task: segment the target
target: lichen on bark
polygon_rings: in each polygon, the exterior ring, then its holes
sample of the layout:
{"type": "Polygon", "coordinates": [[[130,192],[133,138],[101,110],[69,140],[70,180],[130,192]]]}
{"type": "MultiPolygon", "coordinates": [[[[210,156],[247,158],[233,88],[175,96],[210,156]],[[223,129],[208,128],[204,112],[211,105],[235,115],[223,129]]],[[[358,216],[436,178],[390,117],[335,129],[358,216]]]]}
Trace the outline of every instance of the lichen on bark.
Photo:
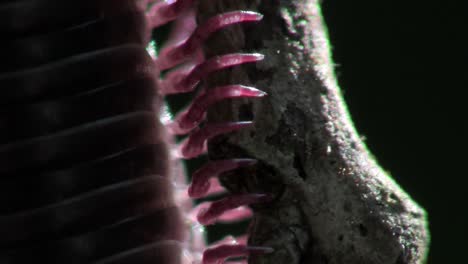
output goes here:
{"type": "Polygon", "coordinates": [[[208,118],[210,122],[254,119],[255,128],[215,138],[209,144],[210,158],[252,157],[260,161],[256,168],[238,170],[234,175],[225,175],[222,179],[224,185],[234,192],[271,192],[275,198],[271,203],[254,206],[255,216],[250,227],[249,244],[274,247],[275,252],[268,255],[251,257],[249,263],[310,263],[347,264],[386,263],[390,264],[423,263],[427,252],[429,236],[425,211],[410,198],[375,161],[355,131],[333,73],[333,63],[330,58],[328,39],[321,15],[319,0],[309,0],[288,1],[282,0],[228,0],[224,1],[200,0],[198,6],[198,20],[201,22],[218,13],[235,10],[257,10],[265,15],[262,23],[232,27],[216,34],[203,47],[207,56],[238,52],[258,52],[267,56],[263,62],[223,71],[210,76],[205,82],[205,87],[211,89],[222,84],[244,84],[254,86],[267,92],[269,96],[261,100],[236,100],[224,101],[209,109],[208,118]]]}

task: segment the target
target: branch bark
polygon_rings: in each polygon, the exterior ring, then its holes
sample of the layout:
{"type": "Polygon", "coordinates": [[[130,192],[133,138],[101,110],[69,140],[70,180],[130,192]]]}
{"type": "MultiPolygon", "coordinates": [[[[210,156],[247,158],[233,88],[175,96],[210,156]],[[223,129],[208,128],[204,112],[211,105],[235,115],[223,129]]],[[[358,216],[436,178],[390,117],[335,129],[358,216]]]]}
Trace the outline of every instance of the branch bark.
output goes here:
{"type": "Polygon", "coordinates": [[[234,192],[267,192],[273,194],[275,198],[271,204],[254,206],[255,215],[249,231],[249,244],[260,246],[271,246],[276,250],[272,254],[250,258],[249,263],[309,263],[348,264],[383,263],[387,264],[422,263],[426,256],[429,238],[425,211],[414,202],[378,165],[363,144],[353,126],[335,79],[329,52],[328,39],[317,0],[233,0],[223,1],[201,0],[198,7],[198,18],[201,22],[214,15],[222,12],[236,10],[256,10],[266,15],[261,23],[252,25],[231,28],[215,35],[205,45],[206,56],[210,56],[242,51],[263,53],[267,57],[263,62],[217,73],[205,81],[207,87],[214,87],[221,84],[241,84],[252,85],[267,92],[269,96],[261,101],[245,100],[234,100],[220,104],[210,109],[208,119],[212,122],[254,119],[255,129],[219,137],[209,142],[210,158],[253,157],[261,162],[253,169],[244,169],[238,172],[239,176],[224,175],[222,183],[234,192]]]}

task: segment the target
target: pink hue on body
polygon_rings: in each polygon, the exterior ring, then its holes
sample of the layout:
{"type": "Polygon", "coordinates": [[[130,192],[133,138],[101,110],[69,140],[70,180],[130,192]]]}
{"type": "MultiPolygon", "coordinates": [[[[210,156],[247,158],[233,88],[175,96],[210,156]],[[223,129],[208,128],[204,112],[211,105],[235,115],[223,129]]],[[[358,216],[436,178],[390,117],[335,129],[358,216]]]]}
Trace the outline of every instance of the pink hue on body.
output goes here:
{"type": "Polygon", "coordinates": [[[243,128],[252,127],[253,123],[249,121],[242,122],[232,122],[212,124],[208,124],[202,128],[195,131],[179,145],[179,156],[185,159],[190,159],[198,156],[206,152],[206,141],[218,135],[239,130],[243,128]]]}
{"type": "MultiPolygon", "coordinates": [[[[160,95],[184,93],[193,91],[200,83],[204,79],[214,72],[248,63],[260,62],[265,56],[255,53],[239,53],[227,54],[205,59],[202,50],[203,44],[210,35],[231,25],[248,22],[260,21],[263,16],[259,13],[248,11],[233,11],[214,16],[198,27],[195,21],[195,0],[143,0],[147,4],[152,3],[147,12],[147,16],[151,29],[170,22],[174,23],[173,29],[168,40],[161,49],[159,55],[155,59],[157,75],[166,70],[164,79],[157,80],[160,95]]],[[[245,98],[258,98],[267,95],[258,89],[237,84],[232,84],[207,90],[203,89],[188,107],[167,123],[166,127],[168,132],[173,135],[192,133],[180,143],[173,155],[177,158],[190,159],[205,153],[207,140],[219,135],[254,126],[252,121],[237,122],[215,123],[206,122],[202,128],[197,127],[204,119],[206,112],[211,105],[226,99],[245,98]]],[[[255,203],[264,203],[271,200],[270,195],[245,193],[225,196],[222,200],[202,203],[188,212],[184,205],[187,220],[194,230],[197,221],[204,226],[217,222],[232,222],[241,220],[252,216],[252,210],[246,206],[255,203]]],[[[197,198],[205,197],[216,193],[224,193],[225,189],[219,183],[217,177],[223,173],[247,166],[252,166],[257,162],[252,159],[212,160],[194,173],[191,184],[187,189],[187,195],[182,195],[181,201],[187,201],[188,197],[197,198]]],[[[239,239],[228,237],[204,251],[203,256],[197,257],[196,253],[200,250],[200,242],[188,241],[192,243],[188,250],[194,251],[182,263],[219,264],[232,257],[246,257],[251,254],[263,254],[272,252],[272,248],[247,246],[247,238],[245,236],[239,239]]],[[[197,234],[195,240],[199,240],[201,234],[197,234]]],[[[238,264],[248,263],[242,259],[238,264]]]]}
{"type": "Polygon", "coordinates": [[[193,99],[193,103],[188,108],[177,115],[172,123],[168,124],[167,127],[172,134],[178,135],[187,133],[196,127],[202,120],[206,111],[211,105],[228,98],[244,98],[251,97],[256,98],[265,96],[266,93],[257,89],[250,87],[239,85],[229,85],[215,88],[208,91],[204,90],[197,96],[193,99]]]}
{"type": "Polygon", "coordinates": [[[189,187],[188,192],[189,196],[193,198],[199,198],[205,196],[210,188],[210,184],[209,179],[217,176],[224,172],[236,169],[240,167],[254,165],[256,162],[256,160],[250,159],[230,159],[228,160],[221,160],[211,161],[198,170],[192,174],[192,181],[189,187]]]}
{"type": "MultiPolygon", "coordinates": [[[[268,195],[262,194],[238,194],[234,195],[228,196],[220,200],[211,203],[208,208],[201,208],[197,216],[198,222],[204,225],[209,225],[215,222],[217,219],[228,211],[239,207],[244,205],[248,205],[253,203],[266,202],[271,199],[268,195]]],[[[229,216],[226,217],[229,218],[229,216]]]]}
{"type": "Polygon", "coordinates": [[[264,56],[256,53],[248,54],[236,53],[213,57],[195,66],[188,64],[186,67],[170,72],[167,77],[163,80],[161,82],[160,92],[164,95],[178,93],[185,93],[194,90],[202,79],[208,77],[211,73],[243,64],[257,62],[263,60],[264,56]]]}
{"type": "Polygon", "coordinates": [[[179,64],[194,54],[208,37],[215,32],[226,27],[234,24],[261,20],[262,16],[261,14],[253,12],[239,11],[234,11],[232,12],[224,13],[216,16],[210,19],[202,25],[197,28],[191,35],[190,37],[185,38],[179,42],[165,48],[161,49],[160,53],[156,62],[161,70],[166,70],[179,64]]]}

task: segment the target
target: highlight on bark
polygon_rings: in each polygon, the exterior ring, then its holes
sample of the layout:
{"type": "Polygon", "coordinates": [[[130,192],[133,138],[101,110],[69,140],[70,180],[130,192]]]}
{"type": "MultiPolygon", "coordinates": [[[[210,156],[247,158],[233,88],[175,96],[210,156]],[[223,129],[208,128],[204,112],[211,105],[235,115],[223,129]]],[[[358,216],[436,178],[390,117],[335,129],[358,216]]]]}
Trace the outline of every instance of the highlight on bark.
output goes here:
{"type": "Polygon", "coordinates": [[[220,1],[199,0],[198,4],[197,21],[202,24],[215,14],[243,9],[261,13],[264,17],[259,23],[226,29],[213,35],[203,46],[205,56],[210,57],[242,50],[254,51],[264,55],[265,59],[257,63],[214,73],[203,85],[208,90],[232,82],[261,88],[269,95],[261,100],[233,100],[210,107],[207,112],[208,122],[219,122],[253,120],[255,128],[217,137],[208,141],[208,154],[211,159],[247,158],[258,160],[252,168],[241,168],[235,172],[223,173],[219,181],[232,192],[267,193],[274,197],[270,203],[253,205],[253,219],[249,228],[249,244],[257,246],[268,246],[274,249],[272,253],[249,258],[250,263],[424,263],[429,243],[426,212],[403,191],[384,170],[380,168],[359,137],[352,123],[333,73],[333,63],[330,57],[328,39],[318,0],[274,1],[248,0],[220,1]]]}

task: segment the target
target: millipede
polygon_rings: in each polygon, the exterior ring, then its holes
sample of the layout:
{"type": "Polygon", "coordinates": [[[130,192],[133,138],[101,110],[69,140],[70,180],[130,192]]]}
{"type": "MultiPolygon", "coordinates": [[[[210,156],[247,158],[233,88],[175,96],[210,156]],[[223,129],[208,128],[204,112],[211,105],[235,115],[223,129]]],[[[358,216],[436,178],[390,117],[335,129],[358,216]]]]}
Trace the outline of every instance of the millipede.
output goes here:
{"type": "MultiPolygon", "coordinates": [[[[224,52],[210,50],[210,42],[216,35],[246,27],[252,33],[266,17],[254,6],[261,2],[283,2],[252,0],[252,7],[229,0],[227,11],[219,12],[214,9],[201,14],[208,1],[192,0],[0,0],[0,7],[0,184],[0,264],[52,263],[91,264],[193,264],[250,263],[250,257],[280,256],[277,263],[285,263],[284,250],[291,263],[307,263],[291,257],[314,242],[309,230],[294,222],[296,211],[291,211],[291,225],[277,230],[280,237],[286,227],[293,240],[261,241],[262,232],[273,232],[268,224],[262,229],[263,216],[252,222],[246,234],[238,237],[228,234],[213,244],[206,243],[204,226],[220,223],[231,223],[250,219],[256,216],[256,209],[266,208],[283,197],[277,205],[281,207],[297,201],[283,185],[296,187],[298,183],[271,177],[273,169],[263,157],[229,146],[224,150],[225,136],[240,133],[254,134],[255,126],[252,110],[236,106],[239,118],[220,120],[215,113],[226,102],[259,103],[270,95],[268,90],[224,77],[223,73],[246,67],[268,67],[269,54],[264,54],[254,43],[237,50],[228,45],[224,52]],[[182,162],[208,153],[208,161],[192,173],[187,184],[182,162]],[[186,107],[173,116],[169,111],[166,97],[191,94],[186,107]],[[154,41],[154,33],[162,28],[169,29],[164,41],[154,41]],[[264,189],[238,185],[250,185],[254,181],[263,181],[264,189]],[[242,183],[237,180],[242,177],[252,177],[242,183]],[[193,199],[201,199],[194,206],[193,199]]],[[[300,167],[303,162],[298,150],[292,163],[304,181],[306,176],[300,167]]]]}

